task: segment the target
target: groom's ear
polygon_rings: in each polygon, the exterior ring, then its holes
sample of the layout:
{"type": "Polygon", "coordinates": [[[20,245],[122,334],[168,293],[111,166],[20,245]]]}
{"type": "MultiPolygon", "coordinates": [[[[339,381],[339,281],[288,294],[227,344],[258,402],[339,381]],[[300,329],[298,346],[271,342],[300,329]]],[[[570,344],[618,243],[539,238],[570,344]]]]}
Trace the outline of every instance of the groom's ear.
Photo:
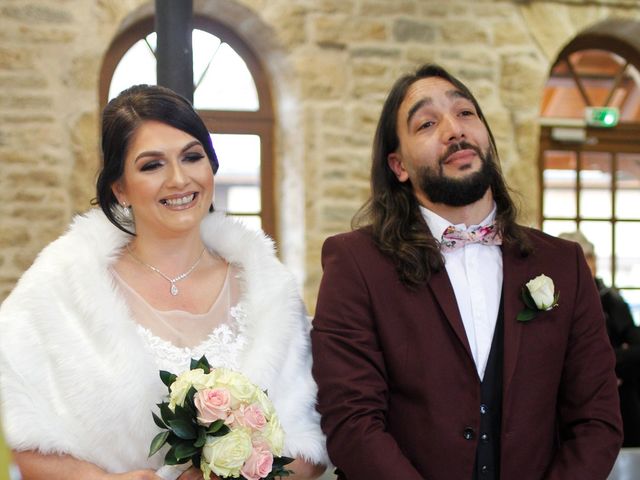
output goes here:
{"type": "Polygon", "coordinates": [[[389,167],[393,172],[396,176],[400,182],[406,182],[409,178],[408,172],[405,168],[400,153],[396,152],[393,152],[388,155],[387,160],[389,167]]]}

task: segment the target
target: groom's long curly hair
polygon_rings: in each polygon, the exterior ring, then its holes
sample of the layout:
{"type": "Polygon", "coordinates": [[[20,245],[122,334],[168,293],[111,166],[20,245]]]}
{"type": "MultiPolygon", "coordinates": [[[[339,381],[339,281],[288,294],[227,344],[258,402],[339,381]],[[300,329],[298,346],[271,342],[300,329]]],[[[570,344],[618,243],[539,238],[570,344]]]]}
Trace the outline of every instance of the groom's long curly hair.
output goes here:
{"type": "Polygon", "coordinates": [[[397,80],[385,101],[377,127],[373,146],[371,176],[371,196],[352,219],[352,228],[365,227],[372,233],[375,242],[380,250],[394,261],[401,281],[410,288],[415,288],[428,282],[430,275],[444,267],[444,260],[439,247],[439,243],[432,235],[419,209],[419,204],[410,181],[400,182],[388,164],[388,155],[398,149],[397,121],[399,108],[412,84],[421,79],[432,77],[439,77],[449,82],[472,102],[488,133],[490,143],[487,157],[496,173],[490,186],[497,208],[496,223],[504,243],[515,242],[519,247],[522,255],[530,254],[531,248],[522,228],[516,224],[517,208],[512,200],[501,172],[494,137],[476,99],[463,83],[438,65],[428,64],[419,68],[415,73],[404,76],[397,80]]]}

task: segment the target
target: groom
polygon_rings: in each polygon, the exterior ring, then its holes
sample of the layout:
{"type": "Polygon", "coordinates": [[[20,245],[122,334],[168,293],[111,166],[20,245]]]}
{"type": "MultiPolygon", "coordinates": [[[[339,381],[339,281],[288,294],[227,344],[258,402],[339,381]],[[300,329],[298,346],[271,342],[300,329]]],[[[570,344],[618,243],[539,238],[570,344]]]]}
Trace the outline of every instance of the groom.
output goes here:
{"type": "Polygon", "coordinates": [[[468,480],[604,480],[613,465],[622,440],[613,354],[607,338],[599,298],[579,246],[515,224],[516,210],[502,176],[494,138],[475,98],[464,84],[436,65],[427,65],[396,82],[383,107],[374,142],[371,198],[355,218],[362,228],[326,239],[322,252],[323,274],[312,332],[315,377],[319,386],[319,408],[332,462],[336,465],[339,479],[468,480]]]}

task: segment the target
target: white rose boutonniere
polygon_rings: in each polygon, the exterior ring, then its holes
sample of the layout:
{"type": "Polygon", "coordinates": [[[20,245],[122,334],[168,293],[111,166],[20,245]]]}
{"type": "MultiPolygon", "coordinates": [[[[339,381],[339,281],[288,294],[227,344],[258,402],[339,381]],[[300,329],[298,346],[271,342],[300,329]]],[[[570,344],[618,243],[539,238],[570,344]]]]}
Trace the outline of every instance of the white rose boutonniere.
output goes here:
{"type": "Polygon", "coordinates": [[[526,322],[533,319],[541,311],[548,311],[558,306],[559,292],[555,292],[553,280],[545,275],[541,274],[533,279],[526,283],[522,290],[522,298],[526,308],[518,314],[517,319],[519,321],[526,322]]]}

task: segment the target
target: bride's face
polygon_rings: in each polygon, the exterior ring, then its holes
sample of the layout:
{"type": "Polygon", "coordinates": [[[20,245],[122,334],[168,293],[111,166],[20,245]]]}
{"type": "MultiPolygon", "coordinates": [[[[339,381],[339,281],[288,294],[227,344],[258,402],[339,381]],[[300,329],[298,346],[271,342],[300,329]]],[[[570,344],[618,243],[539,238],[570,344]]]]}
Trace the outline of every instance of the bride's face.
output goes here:
{"type": "Polygon", "coordinates": [[[158,121],[148,121],[141,123],[130,141],[124,160],[124,172],[121,178],[113,184],[112,188],[120,204],[130,205],[134,216],[137,236],[141,236],[149,234],[162,237],[172,237],[198,228],[201,221],[207,213],[212,202],[214,187],[214,177],[210,162],[201,144],[197,139],[185,132],[158,121]]]}

